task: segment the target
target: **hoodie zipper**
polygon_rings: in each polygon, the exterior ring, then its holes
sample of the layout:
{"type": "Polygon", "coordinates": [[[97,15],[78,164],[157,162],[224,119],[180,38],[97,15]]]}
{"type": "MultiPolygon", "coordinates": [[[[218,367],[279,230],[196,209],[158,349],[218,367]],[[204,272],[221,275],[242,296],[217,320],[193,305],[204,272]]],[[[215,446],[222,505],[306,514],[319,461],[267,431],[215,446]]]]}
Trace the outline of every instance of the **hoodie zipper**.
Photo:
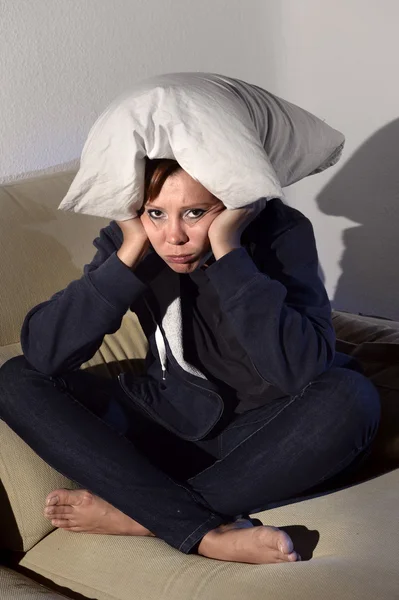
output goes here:
{"type": "MultiPolygon", "coordinates": [[[[185,373],[184,369],[178,364],[173,355],[169,355],[167,346],[164,340],[162,332],[155,318],[152,310],[147,301],[145,301],[148,309],[152,317],[154,323],[156,327],[155,339],[155,343],[159,355],[159,359],[161,364],[162,376],[162,380],[165,381],[167,372],[166,365],[161,356],[157,342],[157,337],[162,336],[162,340],[161,342],[164,347],[166,358],[174,365],[177,370],[180,369],[185,373]]],[[[218,417],[219,419],[223,412],[224,404],[222,397],[216,392],[193,382],[186,378],[188,377],[183,377],[184,382],[193,387],[200,389],[201,391],[209,393],[215,396],[220,401],[221,405],[221,409],[218,417]]],[[[123,388],[122,381],[121,383],[123,388]]]]}
{"type": "MultiPolygon", "coordinates": [[[[217,397],[220,401],[222,405],[221,414],[223,410],[224,404],[222,397],[215,391],[207,388],[199,384],[195,383],[189,379],[188,380],[187,376],[182,378],[186,384],[199,389],[204,392],[209,393],[217,397]]],[[[167,357],[170,363],[178,370],[180,369],[182,372],[186,374],[186,372],[177,362],[173,355],[168,355],[168,352],[166,348],[167,357]]],[[[187,375],[190,376],[190,374],[187,375]]]]}
{"type": "Polygon", "coordinates": [[[124,383],[121,378],[124,373],[120,373],[117,378],[122,389],[126,394],[128,397],[135,401],[135,407],[136,407],[147,415],[153,420],[153,416],[152,413],[142,406],[142,404],[137,404],[136,399],[132,393],[127,387],[124,383]]]}

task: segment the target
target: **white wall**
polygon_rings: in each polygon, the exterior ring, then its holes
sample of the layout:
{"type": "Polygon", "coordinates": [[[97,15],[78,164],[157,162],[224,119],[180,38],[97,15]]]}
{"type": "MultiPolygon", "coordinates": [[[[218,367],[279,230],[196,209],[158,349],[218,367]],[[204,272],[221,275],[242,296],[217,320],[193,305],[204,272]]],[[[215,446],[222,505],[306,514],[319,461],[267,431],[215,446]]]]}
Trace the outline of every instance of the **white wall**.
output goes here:
{"type": "Polygon", "coordinates": [[[315,228],[320,258],[327,288],[335,308],[399,319],[399,41],[397,30],[399,19],[399,3],[395,0],[335,0],[331,2],[316,0],[279,0],[280,28],[274,67],[278,75],[274,81],[276,93],[313,112],[346,135],[346,146],[342,160],[323,174],[308,178],[286,190],[289,201],[311,218],[315,228]]]}
{"type": "Polygon", "coordinates": [[[399,5],[396,0],[337,0],[330,2],[311,0],[205,0],[198,2],[181,0],[0,0],[0,183],[36,172],[54,170],[78,158],[90,127],[108,104],[138,80],[157,73],[177,71],[212,71],[238,77],[261,85],[316,114],[346,134],[347,142],[343,159],[332,169],[297,184],[287,190],[288,200],[311,218],[315,228],[319,252],[327,289],[336,308],[399,318],[399,234],[398,106],[399,102],[397,24],[399,20],[399,5]]]}
{"type": "Polygon", "coordinates": [[[0,182],[9,181],[35,171],[52,171],[51,167],[74,160],[79,157],[90,127],[109,103],[139,80],[160,73],[183,71],[211,71],[255,81],[272,78],[272,63],[263,59],[266,49],[273,46],[273,39],[265,39],[262,15],[265,8],[272,0],[245,0],[203,0],[199,2],[179,0],[0,0],[0,182]]]}

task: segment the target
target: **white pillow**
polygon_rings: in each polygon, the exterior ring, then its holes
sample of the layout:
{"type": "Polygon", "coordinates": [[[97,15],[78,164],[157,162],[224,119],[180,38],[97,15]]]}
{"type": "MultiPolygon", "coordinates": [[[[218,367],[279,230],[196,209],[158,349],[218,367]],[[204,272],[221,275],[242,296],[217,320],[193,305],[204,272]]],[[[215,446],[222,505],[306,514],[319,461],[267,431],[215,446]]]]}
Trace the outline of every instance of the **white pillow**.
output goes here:
{"type": "Polygon", "coordinates": [[[145,158],[173,158],[193,177],[231,209],[241,207],[261,199],[285,198],[281,188],[335,164],[341,156],[345,136],[310,113],[278,97],[255,85],[220,75],[204,73],[175,73],[156,76],[139,83],[130,91],[117,99],[103,112],[90,131],[82,152],[80,168],[67,193],[58,208],[118,220],[125,220],[136,215],[143,202],[145,158]]]}

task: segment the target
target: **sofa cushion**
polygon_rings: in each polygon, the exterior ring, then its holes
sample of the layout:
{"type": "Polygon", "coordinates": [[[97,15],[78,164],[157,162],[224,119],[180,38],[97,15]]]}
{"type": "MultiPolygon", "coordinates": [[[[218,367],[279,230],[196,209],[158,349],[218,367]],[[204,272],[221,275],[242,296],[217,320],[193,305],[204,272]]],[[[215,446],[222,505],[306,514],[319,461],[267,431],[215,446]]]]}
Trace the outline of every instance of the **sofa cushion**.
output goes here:
{"type": "Polygon", "coordinates": [[[333,315],[333,321],[337,337],[337,350],[352,356],[360,362],[365,374],[376,386],[379,392],[381,401],[381,422],[370,458],[367,464],[368,474],[375,474],[395,468],[399,466],[399,321],[370,317],[335,311],[333,315]]]}
{"type": "MultiPolygon", "coordinates": [[[[72,482],[55,471],[37,456],[4,422],[0,421],[0,513],[3,519],[7,518],[7,533],[3,529],[2,543],[8,548],[14,550],[28,550],[53,528],[50,522],[42,516],[45,496],[56,487],[77,487],[72,482]]],[[[124,316],[119,330],[113,334],[106,335],[101,346],[94,356],[81,366],[102,377],[116,377],[121,371],[129,371],[142,375],[144,359],[147,349],[147,341],[134,313],[128,311],[124,316]]],[[[20,343],[0,347],[0,366],[12,357],[21,354],[20,343]]]]}
{"type": "Polygon", "coordinates": [[[399,534],[399,522],[396,515],[399,498],[399,469],[367,482],[340,491],[255,514],[265,525],[286,526],[303,558],[313,558],[304,562],[273,565],[251,565],[212,560],[196,555],[185,555],[156,538],[150,538],[73,533],[57,529],[28,552],[20,564],[54,582],[91,598],[102,600],[130,600],[134,597],[149,600],[185,600],[192,598],[199,600],[239,600],[243,598],[254,600],[294,598],[298,600],[345,600],[392,600],[399,597],[399,572],[397,566],[397,553],[399,534]]]}
{"type": "MultiPolygon", "coordinates": [[[[354,355],[360,360],[364,369],[377,386],[380,393],[382,405],[382,419],[370,459],[359,474],[360,479],[396,468],[399,464],[399,362],[389,351],[397,352],[399,337],[399,323],[377,319],[370,319],[347,313],[334,312],[333,319],[338,339],[337,344],[338,349],[354,355]]],[[[15,521],[19,535],[11,527],[5,543],[7,547],[14,550],[28,550],[53,528],[48,520],[42,516],[41,511],[45,496],[56,487],[74,487],[74,484],[48,466],[21,440],[4,423],[0,423],[0,476],[5,493],[0,494],[1,515],[8,514],[15,521]],[[9,467],[15,460],[18,456],[18,469],[9,467]],[[13,508],[13,517],[10,513],[10,503],[13,508]]],[[[124,317],[120,330],[114,334],[105,336],[102,346],[93,358],[82,366],[104,377],[115,377],[122,369],[140,373],[147,346],[147,342],[134,314],[129,311],[124,317]]],[[[0,365],[11,357],[21,353],[20,344],[11,344],[0,349],[0,365]]]]}
{"type": "Polygon", "coordinates": [[[26,551],[31,548],[54,528],[49,520],[44,517],[43,512],[46,496],[54,489],[61,487],[77,487],[74,483],[50,467],[2,421],[0,421],[0,510],[2,525],[1,545],[9,550],[18,551],[26,551]]]}
{"type": "Polygon", "coordinates": [[[0,596],[1,600],[60,600],[67,597],[42,586],[23,575],[5,567],[0,567],[0,596]]]}
{"type": "MultiPolygon", "coordinates": [[[[375,344],[386,344],[399,346],[399,321],[392,320],[379,317],[371,317],[340,311],[332,311],[333,322],[338,342],[338,350],[347,348],[351,353],[356,352],[366,358],[369,355],[364,352],[365,348],[376,356],[380,351],[375,344]],[[340,342],[344,342],[344,345],[340,347],[340,342]]],[[[392,349],[393,354],[387,355],[388,360],[394,356],[398,357],[398,350],[392,349]]]]}
{"type": "MultiPolygon", "coordinates": [[[[143,374],[143,364],[148,348],[148,343],[135,313],[128,310],[122,320],[119,330],[112,334],[105,335],[101,346],[94,356],[83,364],[80,368],[84,369],[88,368],[97,374],[108,378],[115,377],[122,371],[131,371],[137,374],[143,374]]],[[[20,342],[0,347],[0,368],[8,360],[14,357],[22,354],[20,342]]]]}
{"type": "Polygon", "coordinates": [[[9,344],[6,346],[0,346],[0,367],[8,360],[16,356],[18,356],[22,354],[21,344],[18,342],[13,344],[9,344]]]}
{"type": "Polygon", "coordinates": [[[62,289],[72,280],[80,277],[85,263],[90,262],[95,253],[93,242],[100,229],[108,224],[108,220],[58,211],[57,207],[72,181],[75,171],[70,171],[32,178],[0,186],[0,282],[0,304],[1,308],[0,331],[0,346],[17,343],[23,318],[31,307],[47,299],[58,290],[62,289]]]}

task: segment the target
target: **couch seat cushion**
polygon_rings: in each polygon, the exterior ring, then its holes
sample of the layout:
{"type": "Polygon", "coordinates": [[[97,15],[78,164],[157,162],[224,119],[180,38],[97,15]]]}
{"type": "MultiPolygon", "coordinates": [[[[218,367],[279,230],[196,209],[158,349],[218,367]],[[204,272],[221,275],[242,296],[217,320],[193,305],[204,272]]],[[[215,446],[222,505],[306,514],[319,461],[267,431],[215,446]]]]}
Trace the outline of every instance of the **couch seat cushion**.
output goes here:
{"type": "MultiPolygon", "coordinates": [[[[0,507],[2,514],[7,515],[8,528],[3,528],[3,537],[8,548],[16,551],[29,549],[54,527],[42,514],[45,498],[49,492],[58,487],[76,487],[76,485],[50,467],[31,450],[5,423],[0,421],[0,507]],[[19,535],[16,535],[15,527],[10,525],[14,519],[18,527],[19,535]],[[12,508],[12,516],[10,513],[9,504],[12,508]]],[[[130,310],[124,315],[120,329],[113,334],[106,335],[100,348],[92,358],[82,365],[82,369],[89,369],[99,377],[115,377],[122,371],[131,371],[136,374],[141,374],[147,349],[147,341],[135,315],[130,310]]],[[[0,347],[0,367],[8,360],[22,353],[20,342],[0,347]]]]}
{"type": "Polygon", "coordinates": [[[16,356],[18,356],[22,354],[21,344],[19,342],[15,343],[9,344],[5,346],[0,346],[0,367],[8,360],[16,356]]]}
{"type": "MultiPolygon", "coordinates": [[[[217,561],[194,555],[184,555],[159,539],[74,533],[57,529],[40,542],[25,555],[20,564],[42,575],[57,584],[98,600],[161,600],[243,600],[288,599],[315,600],[321,597],[325,600],[392,600],[399,597],[398,543],[399,535],[399,522],[396,515],[399,498],[399,469],[369,481],[326,495],[273,509],[257,515],[263,523],[278,526],[304,526],[310,530],[309,538],[320,537],[311,560],[298,563],[271,565],[253,565],[217,561]]],[[[304,557],[310,549],[298,542],[297,547],[304,557]]]]}
{"type": "Polygon", "coordinates": [[[380,473],[399,467],[399,322],[391,320],[361,316],[335,311],[332,316],[337,338],[337,349],[356,358],[362,366],[365,374],[376,386],[379,392],[381,401],[381,422],[373,448],[372,454],[367,465],[367,471],[370,475],[380,473]]]}
{"type": "Polygon", "coordinates": [[[21,574],[5,567],[0,566],[0,596],[1,600],[61,600],[66,597],[42,586],[21,574]]]}

